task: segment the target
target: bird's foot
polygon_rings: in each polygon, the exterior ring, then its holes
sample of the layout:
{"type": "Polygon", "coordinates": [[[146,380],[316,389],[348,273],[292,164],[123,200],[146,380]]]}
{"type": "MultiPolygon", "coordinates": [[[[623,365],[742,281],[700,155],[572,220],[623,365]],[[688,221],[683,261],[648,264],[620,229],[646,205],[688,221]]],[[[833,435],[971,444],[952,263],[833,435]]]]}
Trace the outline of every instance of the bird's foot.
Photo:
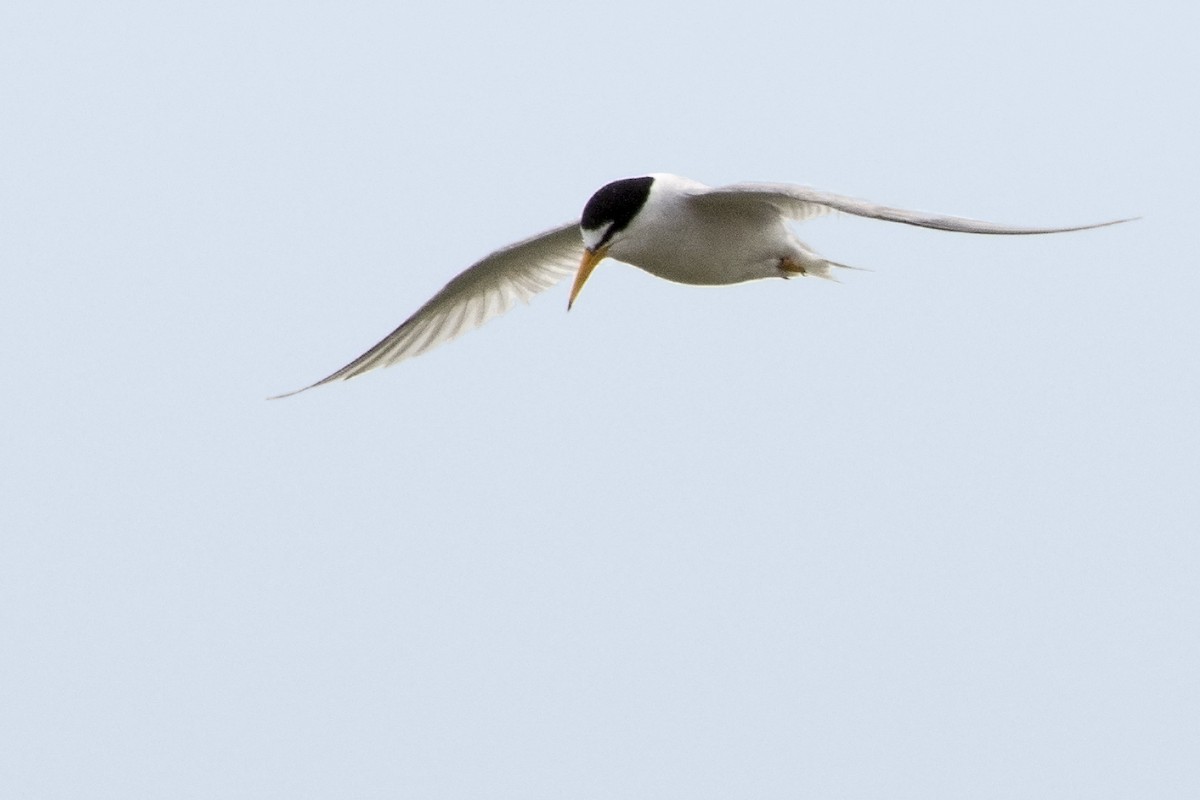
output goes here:
{"type": "Polygon", "coordinates": [[[778,268],[783,273],[782,277],[789,278],[795,275],[807,275],[807,268],[799,262],[789,257],[783,257],[779,259],[778,268]]]}

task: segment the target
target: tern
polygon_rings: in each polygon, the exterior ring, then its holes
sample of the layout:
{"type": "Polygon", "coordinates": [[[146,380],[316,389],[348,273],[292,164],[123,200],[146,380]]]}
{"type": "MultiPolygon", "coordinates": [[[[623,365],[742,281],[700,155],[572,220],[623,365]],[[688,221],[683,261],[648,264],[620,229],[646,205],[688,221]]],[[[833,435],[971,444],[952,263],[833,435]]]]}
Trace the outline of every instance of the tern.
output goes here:
{"type": "Polygon", "coordinates": [[[285,397],[415,357],[478,326],[509,309],[517,299],[526,301],[574,272],[575,278],[568,300],[569,310],[596,266],[606,257],[625,262],[666,280],[692,285],[726,285],[761,279],[812,276],[831,278],[831,268],[847,266],[823,258],[798,239],[787,224],[834,212],[940,230],[978,234],[1011,235],[1047,234],[1093,229],[1130,221],[1126,219],[1066,227],[1022,227],[889,207],[800,185],[780,183],[740,183],[716,188],[671,174],[653,174],[614,181],[597,190],[586,203],[580,218],[495,251],[461,272],[390,334],[353,361],[315,383],[277,397],[285,397]]]}

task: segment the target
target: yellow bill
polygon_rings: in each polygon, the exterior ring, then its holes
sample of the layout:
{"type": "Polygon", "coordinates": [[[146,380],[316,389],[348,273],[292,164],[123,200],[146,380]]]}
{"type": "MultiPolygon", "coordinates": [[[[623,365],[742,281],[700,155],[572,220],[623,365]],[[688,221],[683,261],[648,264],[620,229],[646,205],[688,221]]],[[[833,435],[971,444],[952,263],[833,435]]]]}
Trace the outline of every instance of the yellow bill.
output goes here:
{"type": "Polygon", "coordinates": [[[594,251],[586,248],[582,260],[571,291],[568,303],[568,311],[572,307],[575,299],[597,264],[606,257],[609,247],[602,247],[594,251]]]}

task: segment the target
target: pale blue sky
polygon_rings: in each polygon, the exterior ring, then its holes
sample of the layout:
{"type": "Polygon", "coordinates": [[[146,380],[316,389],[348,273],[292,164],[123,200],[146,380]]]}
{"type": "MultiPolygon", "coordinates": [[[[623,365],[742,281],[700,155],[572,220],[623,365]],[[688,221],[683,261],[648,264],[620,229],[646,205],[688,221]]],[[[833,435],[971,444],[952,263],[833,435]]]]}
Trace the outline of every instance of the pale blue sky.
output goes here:
{"type": "Polygon", "coordinates": [[[4,472],[0,527],[0,796],[18,798],[728,798],[1195,797],[1200,791],[1200,450],[1196,241],[1198,21],[1184,3],[776,3],[438,4],[188,4],[15,2],[0,12],[0,334],[6,378],[0,404],[4,472]],[[280,402],[263,400],[326,375],[384,335],[456,272],[493,248],[572,218],[604,181],[654,170],[709,181],[788,180],[902,206],[1039,226],[1145,215],[1137,224],[1055,237],[969,237],[843,217],[803,225],[801,237],[828,258],[872,269],[829,282],[794,279],[711,290],[667,284],[620,263],[603,263],[568,316],[565,285],[419,360],[280,402]]]}

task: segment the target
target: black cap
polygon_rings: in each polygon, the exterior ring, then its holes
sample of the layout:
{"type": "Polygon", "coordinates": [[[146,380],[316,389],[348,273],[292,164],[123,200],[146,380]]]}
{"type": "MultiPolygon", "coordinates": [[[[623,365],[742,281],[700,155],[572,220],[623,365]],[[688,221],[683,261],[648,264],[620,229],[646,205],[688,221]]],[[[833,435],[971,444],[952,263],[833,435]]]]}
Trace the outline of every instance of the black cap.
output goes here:
{"type": "Polygon", "coordinates": [[[598,231],[609,225],[597,247],[604,245],[618,232],[626,227],[646,203],[654,178],[649,176],[624,179],[612,182],[597,190],[588,201],[583,211],[580,224],[583,230],[598,231]]]}

